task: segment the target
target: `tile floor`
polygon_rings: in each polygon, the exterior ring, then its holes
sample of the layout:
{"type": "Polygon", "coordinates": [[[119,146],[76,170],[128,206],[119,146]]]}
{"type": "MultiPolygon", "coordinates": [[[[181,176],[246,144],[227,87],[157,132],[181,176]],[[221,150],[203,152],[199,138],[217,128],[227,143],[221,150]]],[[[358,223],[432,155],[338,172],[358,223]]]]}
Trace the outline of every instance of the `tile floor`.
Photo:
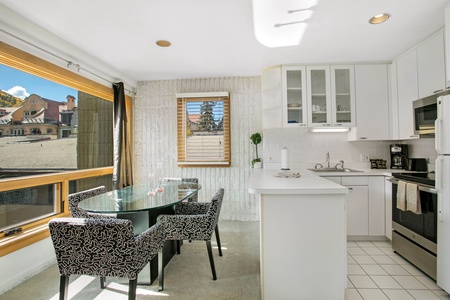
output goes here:
{"type": "Polygon", "coordinates": [[[349,241],[347,247],[348,258],[347,262],[348,266],[348,280],[346,294],[346,300],[433,300],[450,300],[450,296],[436,285],[435,281],[429,277],[393,251],[390,242],[380,241],[349,241]]]}

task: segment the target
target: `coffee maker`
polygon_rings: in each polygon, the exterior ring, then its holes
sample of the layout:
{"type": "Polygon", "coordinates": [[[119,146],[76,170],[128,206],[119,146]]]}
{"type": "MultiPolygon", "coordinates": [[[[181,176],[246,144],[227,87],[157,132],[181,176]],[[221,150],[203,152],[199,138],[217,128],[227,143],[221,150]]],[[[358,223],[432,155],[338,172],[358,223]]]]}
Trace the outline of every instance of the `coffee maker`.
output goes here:
{"type": "Polygon", "coordinates": [[[407,166],[408,160],[408,145],[402,144],[394,144],[390,145],[391,168],[392,169],[406,169],[409,167],[407,166]]]}

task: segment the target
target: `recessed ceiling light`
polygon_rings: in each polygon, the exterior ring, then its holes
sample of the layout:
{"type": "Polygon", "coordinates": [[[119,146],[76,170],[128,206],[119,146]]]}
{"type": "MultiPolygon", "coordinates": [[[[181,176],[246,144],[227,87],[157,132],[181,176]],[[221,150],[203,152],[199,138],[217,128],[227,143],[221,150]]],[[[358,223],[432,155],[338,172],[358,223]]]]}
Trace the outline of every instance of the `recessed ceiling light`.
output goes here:
{"type": "Polygon", "coordinates": [[[383,14],[378,14],[373,17],[369,20],[369,23],[374,24],[379,24],[384,22],[388,19],[390,18],[390,14],[386,13],[381,13],[383,14]]]}
{"type": "Polygon", "coordinates": [[[161,47],[167,47],[171,46],[171,43],[169,41],[165,40],[159,40],[155,42],[157,43],[156,44],[161,47]]]}

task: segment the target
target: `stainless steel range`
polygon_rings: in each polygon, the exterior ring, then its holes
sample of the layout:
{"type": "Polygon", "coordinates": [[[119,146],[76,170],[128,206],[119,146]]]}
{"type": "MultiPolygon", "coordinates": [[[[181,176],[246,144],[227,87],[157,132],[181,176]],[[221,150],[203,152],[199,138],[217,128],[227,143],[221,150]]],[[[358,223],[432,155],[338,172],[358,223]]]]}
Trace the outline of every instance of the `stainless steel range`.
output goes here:
{"type": "Polygon", "coordinates": [[[394,173],[390,180],[392,183],[392,225],[393,229],[392,238],[392,249],[434,279],[436,279],[437,258],[437,193],[435,189],[435,180],[434,173],[421,172],[419,173],[394,173]],[[404,211],[397,208],[397,189],[399,180],[415,183],[419,186],[422,214],[416,214],[410,211],[404,211]]]}

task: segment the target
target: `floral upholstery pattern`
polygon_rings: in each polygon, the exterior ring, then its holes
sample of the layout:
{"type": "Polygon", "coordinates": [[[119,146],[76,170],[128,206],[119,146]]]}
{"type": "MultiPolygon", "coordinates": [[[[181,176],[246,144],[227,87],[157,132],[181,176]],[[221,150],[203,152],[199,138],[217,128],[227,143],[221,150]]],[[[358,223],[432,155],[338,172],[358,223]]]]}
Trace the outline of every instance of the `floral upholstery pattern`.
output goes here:
{"type": "Polygon", "coordinates": [[[106,218],[101,219],[91,218],[56,218],[49,221],[49,228],[56,255],[59,270],[61,277],[60,299],[67,299],[63,296],[67,294],[68,278],[72,275],[86,275],[106,277],[122,277],[130,279],[129,299],[135,298],[137,280],[138,274],[155,255],[163,248],[165,240],[165,232],[162,224],[157,223],[136,237],[133,234],[132,224],[130,220],[106,218]]]}
{"type": "Polygon", "coordinates": [[[106,193],[107,191],[105,186],[100,186],[98,187],[79,192],[70,194],[68,195],[69,207],[70,212],[72,217],[77,218],[113,218],[116,216],[112,215],[100,214],[90,213],[80,209],[78,205],[80,202],[88,198],[101,194],[106,193]]]}
{"type": "Polygon", "coordinates": [[[182,202],[175,207],[175,215],[162,215],[158,216],[158,220],[164,224],[167,240],[197,240],[206,241],[214,281],[216,279],[215,270],[211,247],[211,238],[214,231],[215,231],[219,249],[220,256],[222,256],[218,228],[218,221],[224,194],[224,189],[221,187],[209,203],[182,202]]]}

